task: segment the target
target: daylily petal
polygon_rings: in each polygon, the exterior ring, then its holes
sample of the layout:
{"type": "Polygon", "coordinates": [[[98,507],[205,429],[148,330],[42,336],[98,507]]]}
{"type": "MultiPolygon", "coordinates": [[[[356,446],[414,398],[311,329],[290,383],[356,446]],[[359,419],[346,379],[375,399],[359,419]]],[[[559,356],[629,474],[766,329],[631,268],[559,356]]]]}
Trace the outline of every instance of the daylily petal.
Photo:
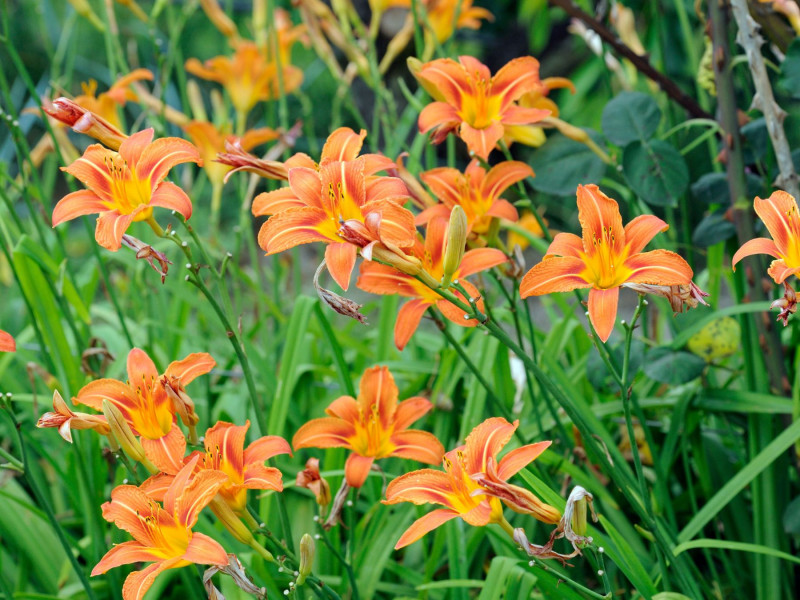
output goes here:
{"type": "Polygon", "coordinates": [[[508,260],[507,256],[500,250],[492,248],[481,248],[467,251],[463,257],[458,272],[458,277],[465,277],[491,268],[504,263],[508,260]]]}
{"type": "Polygon", "coordinates": [[[516,208],[509,202],[503,199],[499,199],[494,202],[486,213],[487,216],[501,218],[515,223],[519,218],[519,214],[516,208]]]}
{"type": "Polygon", "coordinates": [[[455,108],[450,105],[443,102],[434,102],[424,107],[419,116],[418,121],[418,126],[420,133],[426,133],[432,129],[437,128],[441,128],[441,133],[437,131],[435,137],[443,139],[449,131],[455,130],[460,122],[460,118],[455,108]]]}
{"type": "Polygon", "coordinates": [[[511,126],[520,125],[527,125],[541,121],[552,114],[550,110],[539,108],[529,108],[513,105],[506,108],[502,114],[502,122],[511,126]]]}
{"type": "Polygon", "coordinates": [[[592,251],[595,244],[608,243],[610,247],[612,254],[616,256],[622,253],[625,243],[625,235],[618,204],[599,190],[598,186],[593,185],[579,185],[577,191],[577,202],[579,214],[579,219],[583,232],[582,236],[584,248],[587,253],[592,251]]]}
{"type": "Polygon", "coordinates": [[[545,441],[523,446],[507,453],[500,461],[498,465],[497,472],[498,477],[503,480],[507,480],[529,464],[539,456],[553,443],[549,441],[545,441]]]}
{"type": "Polygon", "coordinates": [[[272,467],[267,467],[262,464],[250,464],[246,469],[243,483],[243,487],[250,489],[272,490],[279,491],[283,491],[282,474],[279,469],[272,467]]]}
{"type": "Polygon", "coordinates": [[[419,72],[414,75],[420,82],[436,101],[443,101],[455,105],[459,105],[463,94],[468,92],[469,87],[464,66],[451,59],[447,58],[437,60],[424,64],[419,72]]]}
{"type": "Polygon", "coordinates": [[[131,385],[136,386],[144,385],[150,387],[159,377],[159,373],[152,359],[142,350],[138,348],[134,348],[129,353],[127,359],[127,369],[128,379],[131,385]]]}
{"type": "Polygon", "coordinates": [[[398,398],[398,390],[393,377],[388,368],[384,366],[376,366],[366,370],[360,380],[358,400],[363,414],[368,415],[376,411],[382,427],[385,431],[391,426],[396,410],[398,398]]]}
{"type": "Polygon", "coordinates": [[[121,248],[122,237],[134,219],[136,213],[122,215],[115,211],[108,211],[100,214],[97,220],[96,226],[95,237],[99,245],[111,251],[117,251],[121,248]]]}
{"type": "Polygon", "coordinates": [[[176,211],[180,214],[187,220],[191,217],[193,209],[192,203],[187,194],[179,187],[171,182],[163,181],[158,186],[150,198],[150,205],[161,207],[176,211]]]}
{"type": "MultiPolygon", "coordinates": [[[[449,217],[449,211],[452,206],[458,203],[463,194],[458,183],[465,177],[462,173],[456,169],[448,167],[440,167],[420,173],[420,180],[426,184],[431,190],[434,196],[447,206],[447,212],[440,215],[446,218],[449,217]]],[[[428,211],[441,206],[441,205],[429,208],[428,211]]]]}
{"type": "Polygon", "coordinates": [[[390,200],[373,200],[362,206],[362,212],[365,218],[374,213],[380,213],[380,236],[382,240],[402,248],[413,246],[416,235],[416,230],[414,224],[414,215],[407,209],[390,200]]]}
{"type": "Polygon", "coordinates": [[[542,261],[529,270],[523,278],[520,285],[520,296],[524,298],[534,295],[539,295],[588,288],[592,286],[581,275],[586,268],[585,263],[581,259],[570,257],[551,257],[542,261]]]}
{"type": "Polygon", "coordinates": [[[583,242],[580,237],[570,233],[557,233],[550,244],[544,258],[549,258],[553,256],[580,258],[584,251],[583,242]]]}
{"type": "Polygon", "coordinates": [[[340,127],[329,135],[323,147],[321,155],[321,162],[334,161],[351,161],[356,159],[363,145],[363,141],[368,133],[363,129],[357,134],[351,129],[347,127],[340,127]]]}
{"type": "Polygon", "coordinates": [[[421,397],[413,397],[398,403],[394,421],[394,425],[395,431],[402,431],[426,414],[433,408],[433,404],[425,398],[421,397]]]}
{"type": "Polygon", "coordinates": [[[353,488],[359,488],[363,486],[369,474],[369,472],[374,461],[374,457],[367,457],[361,456],[355,453],[351,453],[346,462],[345,467],[345,479],[348,485],[353,488]]]}
{"type": "Polygon", "coordinates": [[[322,196],[323,208],[331,214],[339,213],[348,219],[350,211],[364,205],[367,201],[366,190],[366,181],[364,173],[364,163],[363,158],[351,161],[333,161],[320,165],[319,178],[322,185],[322,196]]]}
{"type": "Polygon", "coordinates": [[[160,472],[146,479],[139,487],[139,489],[147,494],[151,498],[159,502],[163,502],[164,497],[166,493],[173,481],[175,476],[174,474],[160,472]]]}
{"type": "Polygon", "coordinates": [[[631,270],[631,274],[627,277],[626,282],[662,285],[671,285],[688,284],[692,279],[693,271],[686,261],[676,253],[665,250],[654,250],[649,252],[641,253],[630,256],[624,263],[626,268],[631,270]]]}
{"type": "Polygon", "coordinates": [[[98,411],[102,411],[102,406],[103,400],[108,400],[118,408],[126,417],[138,406],[138,402],[135,392],[127,385],[119,381],[111,379],[100,379],[89,383],[80,390],[74,402],[86,405],[98,411]]]}
{"type": "Polygon", "coordinates": [[[193,353],[179,361],[173,361],[167,368],[165,375],[170,379],[174,378],[179,380],[182,386],[186,386],[198,377],[208,373],[216,366],[216,362],[210,354],[206,353],[193,353]]]}
{"type": "Polygon", "coordinates": [[[264,436],[250,443],[244,451],[244,461],[245,465],[260,464],[280,454],[287,454],[291,455],[291,449],[287,441],[279,436],[264,436]]]}
{"type": "Polygon", "coordinates": [[[415,217],[415,226],[423,226],[434,219],[437,218],[449,219],[451,211],[451,206],[444,204],[437,204],[424,210],[415,217]]]}
{"type": "Polygon", "coordinates": [[[144,524],[139,515],[151,516],[153,505],[153,501],[146,493],[135,486],[129,485],[121,485],[114,488],[111,493],[112,500],[103,504],[101,508],[103,517],[106,521],[113,522],[118,528],[128,532],[137,540],[143,544],[150,547],[154,546],[151,532],[144,524]]]}
{"type": "Polygon", "coordinates": [[[392,452],[392,456],[407,458],[430,464],[439,464],[443,458],[444,452],[444,448],[436,436],[429,432],[418,430],[396,431],[391,438],[392,443],[396,445],[396,449],[392,452]]]}
{"type": "MultiPolygon", "coordinates": [[[[118,151],[120,155],[131,168],[136,168],[142,156],[144,151],[153,140],[154,132],[154,128],[147,128],[147,129],[134,133],[122,142],[118,151]]],[[[146,179],[149,173],[142,172],[142,178],[146,179]]]]}
{"type": "Polygon", "coordinates": [[[302,205],[321,209],[324,208],[321,202],[321,198],[324,191],[319,172],[311,168],[296,167],[298,168],[290,168],[288,172],[288,180],[291,189],[299,201],[302,205]]]}
{"type": "Polygon", "coordinates": [[[788,267],[783,259],[779,259],[772,262],[768,270],[768,274],[779,284],[784,282],[789,277],[800,272],[800,267],[792,268],[788,267]]]}
{"type": "Polygon", "coordinates": [[[412,299],[405,303],[398,312],[394,333],[395,345],[398,350],[402,351],[418,327],[424,313],[432,304],[428,301],[417,299],[412,299]]]}
{"type": "Polygon", "coordinates": [[[230,474],[232,472],[241,477],[245,469],[244,446],[247,431],[250,425],[249,419],[244,426],[240,426],[221,421],[216,423],[212,428],[208,429],[203,442],[207,453],[219,457],[219,468],[230,474]]]}
{"type": "Polygon", "coordinates": [[[290,187],[285,187],[274,191],[261,193],[256,196],[251,207],[252,214],[255,216],[264,216],[273,215],[288,209],[302,207],[307,205],[298,198],[294,190],[290,187]]]}
{"type": "Polygon", "coordinates": [[[589,291],[588,307],[589,317],[600,339],[604,342],[608,340],[613,329],[616,318],[619,294],[619,286],[614,288],[602,290],[593,288],[589,291]]]}
{"type": "Polygon", "coordinates": [[[448,474],[442,471],[430,469],[422,469],[401,475],[387,485],[385,504],[394,504],[402,502],[411,502],[418,505],[430,503],[439,504],[453,509],[452,498],[454,494],[452,481],[448,474]]]}
{"type": "MultiPolygon", "coordinates": [[[[128,163],[135,166],[137,176],[142,179],[149,179],[152,184],[156,185],[162,182],[172,168],[179,164],[190,162],[202,164],[199,150],[191,143],[180,138],[171,137],[167,138],[160,138],[145,147],[139,160],[128,158],[128,163]]],[[[135,138],[138,133],[124,141],[120,149],[120,155],[126,158],[124,152],[125,144],[135,138]]]]}
{"type": "Polygon", "coordinates": [[[539,83],[539,61],[532,57],[528,56],[513,59],[501,68],[492,79],[492,93],[502,96],[505,102],[515,101],[524,94],[535,89],[539,83]]]}
{"type": "Polygon", "coordinates": [[[320,418],[312,420],[300,427],[292,439],[292,445],[295,450],[302,448],[314,447],[319,448],[346,447],[350,446],[348,439],[356,434],[353,425],[337,418],[320,418]]]}
{"type": "Polygon", "coordinates": [[[519,422],[509,423],[505,418],[495,417],[484,421],[472,430],[465,440],[466,448],[466,467],[469,474],[484,472],[487,470],[487,462],[490,457],[494,459],[514,434],[519,422]]]}
{"type": "Polygon", "coordinates": [[[663,232],[669,229],[669,225],[659,218],[653,215],[642,215],[635,218],[624,227],[625,239],[629,254],[636,254],[641,252],[645,247],[659,232],[663,232]]]}
{"type": "Polygon", "coordinates": [[[150,439],[143,436],[140,440],[146,456],[159,470],[169,473],[177,473],[183,466],[183,460],[186,448],[186,440],[182,432],[178,426],[174,424],[168,434],[158,439],[150,439]]]}
{"type": "Polygon", "coordinates": [[[55,227],[62,223],[85,215],[101,213],[108,211],[110,207],[108,203],[103,201],[99,196],[92,191],[88,190],[80,190],[67,195],[58,202],[53,211],[52,220],[52,226],[55,227]]]}
{"type": "Polygon", "coordinates": [[[341,396],[332,402],[325,411],[329,415],[332,417],[336,417],[352,423],[356,422],[359,417],[359,407],[357,401],[350,396],[341,396]]]}
{"type": "Polygon", "coordinates": [[[459,135],[466,144],[469,150],[484,160],[488,160],[489,155],[503,136],[504,129],[502,124],[498,122],[494,122],[485,128],[479,129],[475,128],[467,123],[462,122],[459,131],[459,135]]]}
{"type": "Polygon", "coordinates": [[[534,173],[532,168],[526,164],[520,161],[504,161],[491,168],[488,172],[482,186],[484,195],[493,198],[497,198],[511,186],[528,177],[533,177],[534,173]]]}
{"type": "Polygon", "coordinates": [[[149,562],[163,560],[154,549],[146,547],[138,541],[134,540],[115,545],[108,551],[92,570],[91,576],[102,574],[113,568],[123,565],[139,562],[149,562]]]}
{"type": "Polygon", "coordinates": [[[226,550],[214,539],[201,533],[193,533],[185,554],[182,558],[191,562],[198,564],[224,566],[228,564],[228,559],[226,550]]]}
{"type": "Polygon", "coordinates": [[[99,144],[93,144],[86,149],[83,155],[68,166],[61,169],[75,177],[103,200],[113,203],[112,182],[108,169],[108,164],[115,156],[114,152],[99,144]]]}
{"type": "Polygon", "coordinates": [[[133,571],[127,577],[123,586],[123,600],[143,600],[146,593],[152,585],[156,577],[165,570],[178,567],[181,561],[181,558],[172,558],[151,564],[141,571],[133,571]]]}
{"type": "Polygon", "coordinates": [[[16,352],[16,343],[14,339],[11,335],[4,331],[0,331],[0,352],[16,352]]]}
{"type": "Polygon", "coordinates": [[[786,192],[779,190],[772,193],[768,199],[756,198],[754,202],[754,208],[756,213],[766,226],[782,256],[788,254],[791,244],[800,244],[800,216],[796,199],[786,192]]]}
{"type": "Polygon", "coordinates": [[[459,513],[450,509],[437,509],[420,518],[415,521],[403,534],[394,547],[395,551],[409,545],[423,537],[424,535],[448,521],[459,516],[459,513]]]}
{"type": "MultiPolygon", "coordinates": [[[[473,526],[485,526],[491,521],[492,509],[490,501],[484,500],[468,512],[459,515],[464,521],[473,526]]],[[[494,499],[494,502],[499,502],[498,500],[494,499]]]]}
{"type": "Polygon", "coordinates": [[[346,242],[328,244],[325,251],[325,261],[329,272],[338,285],[345,291],[349,288],[349,284],[356,260],[358,249],[353,243],[346,242]]]}
{"type": "Polygon", "coordinates": [[[211,501],[218,491],[228,480],[228,475],[220,471],[206,470],[201,470],[194,476],[176,499],[174,513],[176,521],[188,528],[194,527],[202,509],[211,501]]]}
{"type": "Polygon", "coordinates": [[[403,204],[410,196],[407,186],[399,177],[381,176],[380,177],[368,178],[366,182],[366,197],[367,201],[376,200],[391,200],[403,204]]]}
{"type": "Polygon", "coordinates": [[[389,266],[374,262],[363,261],[360,266],[360,274],[355,285],[360,289],[373,294],[392,295],[396,294],[408,297],[416,297],[418,293],[414,285],[415,281],[411,276],[400,272],[389,266]]]}
{"type": "Polygon", "coordinates": [[[781,253],[773,240],[766,238],[755,238],[746,242],[737,250],[732,259],[732,267],[735,271],[735,265],[741,260],[746,257],[757,254],[766,254],[777,258],[781,258],[781,253]]]}
{"type": "Polygon", "coordinates": [[[274,254],[302,244],[317,242],[341,241],[336,233],[336,228],[322,209],[311,207],[289,209],[271,217],[261,228],[258,238],[259,246],[269,254],[274,254]]]}

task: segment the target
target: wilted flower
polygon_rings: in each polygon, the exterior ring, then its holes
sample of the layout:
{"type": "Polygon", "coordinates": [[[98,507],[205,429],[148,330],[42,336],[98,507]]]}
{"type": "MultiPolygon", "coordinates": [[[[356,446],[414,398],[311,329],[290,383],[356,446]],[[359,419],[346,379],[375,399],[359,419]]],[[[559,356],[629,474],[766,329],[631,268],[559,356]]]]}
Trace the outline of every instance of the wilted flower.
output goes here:
{"type": "MultiPolygon", "coordinates": [[[[48,412],[41,416],[37,423],[38,428],[57,428],[62,438],[72,443],[72,429],[92,429],[103,435],[108,435],[110,431],[107,421],[102,415],[73,412],[68,406],[58,391],[55,391],[53,397],[53,412],[48,412]]],[[[0,343],[0,351],[4,350],[0,343]]]]}

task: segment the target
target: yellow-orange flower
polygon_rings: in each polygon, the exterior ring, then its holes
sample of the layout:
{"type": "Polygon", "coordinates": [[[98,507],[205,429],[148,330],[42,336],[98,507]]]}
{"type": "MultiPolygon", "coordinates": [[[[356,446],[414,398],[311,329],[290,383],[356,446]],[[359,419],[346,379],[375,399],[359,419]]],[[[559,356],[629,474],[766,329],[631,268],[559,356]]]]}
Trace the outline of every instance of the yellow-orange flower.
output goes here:
{"type": "Polygon", "coordinates": [[[147,69],[139,68],[120,78],[104,93],[97,94],[97,83],[94,79],[81,84],[83,94],[75,97],[74,102],[83,108],[94,113],[107,121],[117,128],[122,130],[122,125],[116,108],[124,105],[129,101],[138,101],[137,95],[129,89],[133,82],[144,80],[153,81],[153,73],[147,69]]]}
{"type": "MultiPolygon", "coordinates": [[[[536,87],[522,96],[518,101],[519,106],[527,108],[535,108],[549,110],[552,117],[559,117],[558,105],[548,96],[551,90],[559,88],[566,88],[575,94],[575,87],[571,81],[565,78],[555,77],[540,80],[536,87]]],[[[510,125],[505,128],[504,139],[509,146],[515,141],[529,146],[537,147],[543,144],[546,138],[542,127],[537,125],[510,125]]]]}
{"type": "Polygon", "coordinates": [[[261,128],[248,131],[241,137],[233,136],[229,126],[218,127],[209,122],[195,120],[185,126],[184,130],[199,150],[204,170],[209,179],[213,184],[220,185],[224,182],[226,175],[233,167],[217,161],[217,154],[226,152],[226,142],[246,151],[266,142],[274,140],[280,137],[280,133],[272,128],[261,128]]]}
{"type": "Polygon", "coordinates": [[[512,185],[534,175],[533,170],[527,165],[518,161],[504,161],[494,166],[487,172],[480,164],[478,160],[472,160],[463,173],[455,168],[443,167],[424,172],[419,176],[442,203],[427,209],[417,216],[416,225],[424,224],[434,217],[438,216],[447,218],[453,206],[460,205],[466,213],[470,231],[481,235],[487,231],[493,217],[517,222],[518,216],[517,209],[500,195],[512,185]]]}
{"type": "Polygon", "coordinates": [[[623,228],[618,204],[600,191],[596,185],[578,186],[577,195],[579,218],[583,232],[583,239],[571,233],[558,233],[550,245],[543,261],[533,267],[524,277],[520,286],[521,297],[590,288],[588,305],[589,317],[600,339],[606,341],[610,335],[616,318],[620,286],[627,283],[667,285],[690,284],[693,274],[692,269],[685,260],[673,252],[662,250],[641,252],[657,233],[664,231],[669,227],[663,220],[651,215],[643,215],[635,218],[623,228]]]}
{"type": "Polygon", "coordinates": [[[14,339],[11,335],[4,331],[0,330],[0,352],[16,352],[16,344],[14,339]]]}
{"type": "Polygon", "coordinates": [[[775,258],[767,272],[779,285],[791,276],[800,273],[800,216],[796,199],[784,191],[776,191],[767,199],[755,198],[754,203],[755,212],[764,223],[773,239],[757,238],[748,241],[733,255],[732,268],[743,258],[756,254],[766,254],[775,258]]]}
{"type": "Polygon", "coordinates": [[[157,576],[164,570],[183,567],[192,563],[224,566],[228,564],[227,552],[219,543],[206,535],[192,531],[202,509],[212,500],[228,477],[220,471],[202,471],[193,476],[197,457],[180,470],[166,492],[162,507],[137,486],[125,485],[116,487],[111,494],[112,500],[102,506],[104,518],[131,534],[134,540],[115,545],[92,570],[93,577],[118,566],[141,562],[153,562],[142,570],[132,572],[126,579],[123,589],[123,600],[142,600],[157,576]]]}
{"type": "Polygon", "coordinates": [[[182,360],[171,363],[163,375],[159,374],[152,360],[144,351],[135,347],[128,355],[127,363],[128,379],[127,383],[111,379],[102,379],[89,383],[80,390],[74,401],[101,411],[104,399],[111,402],[121,413],[135,435],[141,436],[141,442],[147,457],[161,470],[176,472],[180,467],[180,460],[183,456],[186,442],[180,429],[175,422],[175,416],[187,408],[178,406],[166,389],[163,381],[180,382],[181,387],[187,385],[197,377],[208,372],[216,363],[207,353],[192,354],[182,360]]]}
{"type": "Polygon", "coordinates": [[[122,142],[117,152],[96,144],[89,146],[82,157],[63,169],[86,185],[89,189],[70,193],[58,202],[53,212],[52,227],[81,216],[99,213],[95,234],[98,244],[115,252],[121,247],[122,237],[132,222],[145,220],[151,217],[153,207],[162,207],[177,211],[187,219],[192,215],[192,203],[184,191],[177,186],[164,180],[173,166],[188,162],[202,163],[199,152],[190,142],[177,138],[163,138],[153,141],[153,128],[132,135],[122,142]]]}
{"type": "Polygon", "coordinates": [[[418,124],[421,134],[433,130],[432,139],[435,144],[441,143],[450,132],[457,132],[472,153],[485,160],[503,137],[506,125],[525,125],[537,122],[549,115],[549,110],[521,107],[515,103],[524,94],[535,89],[539,83],[539,62],[533,57],[518,58],[509,62],[493,76],[484,64],[471,56],[461,56],[458,63],[451,59],[439,59],[420,65],[412,62],[412,72],[420,83],[436,101],[425,107],[419,117],[418,124]]]}
{"type": "Polygon", "coordinates": [[[562,516],[558,510],[544,503],[528,490],[505,482],[548,448],[551,442],[547,441],[523,446],[509,452],[498,462],[497,455],[511,438],[519,422],[510,423],[501,417],[489,418],[473,429],[463,445],[445,454],[443,462],[444,472],[432,469],[423,469],[405,474],[392,481],[386,489],[386,504],[409,502],[416,504],[437,504],[445,507],[433,511],[414,522],[398,540],[395,549],[399,549],[416,541],[435,528],[458,516],[472,526],[484,526],[490,523],[504,523],[503,502],[517,512],[529,514],[546,523],[556,524],[562,516]]]}
{"type": "Polygon", "coordinates": [[[414,397],[398,403],[398,390],[393,378],[387,367],[374,367],[366,370],[361,379],[358,399],[342,395],[325,410],[329,417],[312,420],[301,427],[294,436],[292,444],[295,449],[344,447],[353,450],[345,465],[345,480],[350,487],[359,488],[364,484],[374,460],[391,456],[414,459],[429,464],[439,463],[445,450],[433,434],[420,430],[406,429],[409,425],[423,416],[433,407],[426,398],[414,397]]]}
{"type": "Polygon", "coordinates": [[[259,195],[253,202],[254,215],[273,215],[261,228],[258,238],[260,247],[271,255],[301,244],[320,242],[327,244],[325,259],[331,275],[343,289],[347,289],[359,248],[367,258],[372,247],[381,241],[403,248],[414,245],[414,215],[401,205],[410,197],[405,184],[398,177],[376,176],[376,172],[395,166],[390,159],[371,154],[358,156],[365,133],[357,134],[348,128],[340,128],[327,139],[319,166],[307,155],[299,154],[286,161],[289,187],[259,195]]]}
{"type": "Polygon", "coordinates": [[[72,429],[92,429],[103,435],[107,435],[111,432],[106,418],[102,415],[72,412],[58,391],[54,391],[53,400],[53,412],[48,412],[41,416],[37,423],[38,428],[57,428],[62,438],[72,443],[72,429]]]}
{"type": "Polygon", "coordinates": [[[427,14],[427,20],[434,35],[439,43],[443,43],[452,37],[455,30],[465,28],[477,30],[482,25],[481,20],[494,20],[491,12],[484,8],[473,6],[473,0],[426,0],[424,4],[427,14]]]}
{"type": "MultiPolygon", "coordinates": [[[[396,347],[400,350],[404,348],[418,327],[422,317],[429,307],[436,306],[447,319],[461,326],[472,327],[479,325],[476,319],[464,320],[464,311],[443,298],[436,292],[416,278],[383,264],[375,262],[362,262],[356,286],[361,289],[374,294],[398,295],[413,298],[402,306],[398,314],[394,331],[396,347]]],[[[435,280],[440,281],[444,274],[444,257],[448,236],[448,220],[438,217],[429,222],[424,246],[419,240],[410,251],[412,255],[421,261],[423,269],[435,280]]],[[[478,298],[477,306],[480,311],[484,308],[480,292],[465,277],[498,265],[506,261],[507,257],[499,249],[483,248],[466,251],[458,268],[452,275],[473,298],[478,298]]],[[[453,290],[462,301],[466,302],[461,293],[453,290]]]]}

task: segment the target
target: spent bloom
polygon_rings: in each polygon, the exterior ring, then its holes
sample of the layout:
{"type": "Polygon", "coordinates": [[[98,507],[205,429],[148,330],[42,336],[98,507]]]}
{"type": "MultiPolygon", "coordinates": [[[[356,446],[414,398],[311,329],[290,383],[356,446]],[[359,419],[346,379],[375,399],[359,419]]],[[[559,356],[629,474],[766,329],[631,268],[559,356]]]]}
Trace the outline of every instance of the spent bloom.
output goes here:
{"type": "Polygon", "coordinates": [[[733,268],[742,258],[756,254],[766,254],[775,258],[768,269],[768,273],[776,283],[780,284],[793,275],[800,273],[800,216],[796,199],[784,191],[774,191],[768,199],[755,198],[754,203],[755,212],[764,223],[772,238],[757,238],[747,241],[734,255],[732,261],[733,268]]]}
{"type": "Polygon", "coordinates": [[[123,236],[132,222],[151,219],[153,207],[161,207],[177,211],[187,219],[192,215],[192,203],[184,191],[177,186],[164,180],[173,166],[188,162],[202,163],[198,150],[190,142],[177,138],[163,138],[153,141],[153,129],[146,129],[123,140],[117,152],[96,144],[89,146],[82,157],[62,169],[76,178],[89,188],[71,193],[60,200],[53,211],[52,227],[81,216],[99,213],[95,234],[98,244],[115,252],[121,247],[123,236]]]}
{"type": "Polygon", "coordinates": [[[345,464],[345,480],[350,487],[359,488],[364,484],[374,460],[392,456],[417,460],[429,464],[439,463],[444,452],[442,445],[433,434],[419,430],[408,429],[409,425],[423,416],[433,407],[429,400],[421,397],[413,397],[398,403],[398,390],[393,378],[387,367],[373,367],[366,370],[361,379],[358,398],[343,396],[335,400],[326,410],[329,417],[311,420],[299,429],[292,440],[294,449],[314,447],[319,448],[344,447],[352,451],[345,464]]]}
{"type": "Polygon", "coordinates": [[[529,271],[521,281],[520,294],[524,297],[589,288],[588,310],[590,320],[601,340],[606,341],[611,334],[616,318],[620,286],[624,284],[651,284],[665,286],[690,284],[694,272],[685,260],[673,252],[665,250],[642,251],[657,233],[664,231],[669,227],[663,220],[651,215],[643,215],[635,218],[623,228],[622,221],[617,202],[602,193],[596,185],[578,186],[577,199],[582,238],[570,233],[558,233],[550,245],[543,260],[529,271]]]}
{"type": "Polygon", "coordinates": [[[111,493],[111,501],[102,505],[103,517],[132,535],[134,540],[115,545],[92,570],[92,576],[104,573],[112,568],[130,563],[153,562],[142,570],[129,574],[123,587],[123,600],[142,600],[157,576],[165,570],[187,566],[193,563],[223,566],[228,564],[227,553],[221,545],[210,537],[192,530],[202,509],[212,500],[227,478],[225,473],[217,471],[202,471],[193,476],[197,459],[193,459],[179,471],[164,495],[163,506],[155,501],[138,487],[130,485],[117,486],[111,493]]]}
{"type": "Polygon", "coordinates": [[[57,428],[59,435],[68,442],[72,443],[72,429],[92,429],[103,435],[107,435],[111,432],[108,423],[105,417],[101,415],[76,412],[71,410],[58,391],[54,391],[53,400],[53,411],[45,413],[37,422],[37,428],[57,428]]]}
{"type": "MultiPolygon", "coordinates": [[[[472,327],[479,325],[477,319],[465,319],[464,311],[443,298],[439,294],[417,278],[375,261],[361,263],[357,287],[370,293],[390,295],[397,294],[411,299],[402,306],[397,317],[395,329],[395,345],[400,351],[404,348],[418,327],[423,315],[429,307],[436,306],[447,319],[461,326],[472,327]]],[[[409,253],[421,263],[423,270],[438,282],[444,277],[445,253],[448,237],[448,221],[437,216],[428,223],[425,242],[416,241],[409,253]]],[[[503,263],[508,259],[499,249],[481,248],[466,251],[457,267],[451,275],[451,279],[457,279],[472,298],[478,298],[477,306],[482,312],[484,308],[480,292],[475,286],[464,278],[503,263]]],[[[460,292],[452,290],[462,301],[467,302],[460,292]]]]}
{"type": "Polygon", "coordinates": [[[413,61],[408,61],[413,74],[435,101],[424,108],[419,117],[418,125],[421,134],[433,130],[433,143],[441,143],[450,132],[457,132],[472,153],[485,160],[503,137],[506,125],[527,125],[537,122],[551,114],[549,110],[521,107],[515,103],[524,94],[536,88],[539,82],[539,62],[533,57],[518,58],[509,62],[493,76],[487,67],[475,58],[461,55],[458,62],[451,59],[439,59],[423,64],[413,61]]]}
{"type": "Polygon", "coordinates": [[[146,456],[162,470],[175,466],[174,455],[179,454],[182,458],[186,440],[175,422],[176,415],[193,415],[190,405],[181,405],[181,399],[175,397],[176,389],[184,393],[184,387],[197,377],[210,371],[216,363],[207,353],[192,354],[182,360],[171,363],[163,375],[159,374],[152,360],[143,350],[136,348],[129,353],[127,360],[128,381],[124,383],[113,379],[100,379],[88,384],[81,389],[74,401],[103,411],[103,400],[110,402],[121,414],[134,434],[140,437],[146,456]],[[172,385],[172,393],[168,392],[166,384],[172,385]]]}
{"type": "Polygon", "coordinates": [[[518,213],[515,207],[501,196],[509,187],[535,174],[528,165],[518,161],[504,161],[491,168],[488,172],[480,164],[478,160],[472,160],[463,173],[457,169],[446,167],[438,168],[421,173],[420,178],[442,203],[425,210],[416,217],[417,225],[425,223],[434,216],[448,217],[453,206],[460,205],[466,213],[470,230],[479,234],[487,232],[492,218],[501,218],[512,222],[518,220],[518,213]]]}
{"type": "Polygon", "coordinates": [[[497,456],[513,435],[519,422],[510,423],[501,417],[489,418],[473,429],[463,445],[445,454],[443,462],[444,470],[424,469],[405,474],[392,481],[386,489],[386,504],[409,502],[416,504],[437,504],[444,507],[435,510],[415,521],[400,538],[395,547],[399,549],[416,541],[435,528],[458,516],[472,526],[483,526],[493,523],[501,524],[510,534],[511,529],[503,515],[503,502],[514,511],[529,514],[546,523],[556,524],[562,516],[557,509],[544,503],[528,490],[507,483],[508,479],[525,467],[549,447],[549,441],[526,445],[509,452],[498,462],[497,456]]]}
{"type": "Polygon", "coordinates": [[[326,479],[322,477],[319,468],[319,459],[313,457],[308,459],[304,469],[298,472],[296,479],[296,486],[308,489],[315,495],[316,503],[322,507],[326,507],[331,501],[331,492],[329,484],[326,479]]]}

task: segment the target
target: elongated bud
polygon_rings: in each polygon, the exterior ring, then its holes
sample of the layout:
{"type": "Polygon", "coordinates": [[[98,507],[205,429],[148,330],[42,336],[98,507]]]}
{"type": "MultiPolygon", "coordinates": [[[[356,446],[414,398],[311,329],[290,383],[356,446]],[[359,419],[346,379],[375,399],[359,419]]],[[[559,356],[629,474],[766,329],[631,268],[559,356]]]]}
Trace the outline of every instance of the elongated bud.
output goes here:
{"type": "Polygon", "coordinates": [[[200,87],[196,80],[193,79],[186,82],[186,90],[189,104],[193,118],[198,121],[208,121],[202,94],[200,87]]]}
{"type": "Polygon", "coordinates": [[[443,288],[448,288],[453,278],[456,274],[459,268],[465,252],[468,229],[468,223],[467,216],[463,208],[459,205],[455,205],[451,211],[443,264],[443,275],[441,284],[443,288]]]}
{"type": "Polygon", "coordinates": [[[409,57],[407,60],[407,65],[411,73],[415,78],[423,89],[436,101],[444,101],[444,97],[437,87],[425,78],[419,76],[425,65],[420,60],[414,57],[409,57]]]}
{"type": "Polygon", "coordinates": [[[80,106],[75,102],[64,97],[60,97],[53,101],[51,105],[42,107],[47,114],[57,120],[71,127],[74,131],[88,135],[96,139],[109,148],[114,150],[118,150],[122,142],[128,137],[103,118],[80,106]]]}
{"type": "Polygon", "coordinates": [[[235,513],[227,503],[217,494],[208,505],[212,511],[229,532],[239,541],[257,551],[263,558],[269,562],[274,562],[274,558],[271,553],[260,545],[256,540],[251,531],[235,513]]]}
{"type": "Polygon", "coordinates": [[[200,0],[201,7],[214,26],[224,35],[229,38],[237,36],[237,29],[233,22],[222,9],[216,0],[200,0]]]}
{"type": "Polygon", "coordinates": [[[143,446],[133,433],[130,427],[119,409],[108,400],[104,399],[102,405],[104,415],[106,418],[112,434],[123,451],[135,461],[143,463],[150,463],[146,457],[143,446]]]}
{"type": "Polygon", "coordinates": [[[592,543],[592,538],[586,535],[588,529],[587,524],[587,513],[591,511],[593,521],[597,522],[597,518],[593,505],[593,495],[580,486],[576,486],[572,491],[568,498],[563,516],[561,521],[559,527],[564,533],[564,537],[571,542],[576,551],[592,543]]]}
{"type": "Polygon", "coordinates": [[[311,535],[307,533],[302,536],[300,543],[300,548],[299,575],[296,581],[296,585],[302,585],[307,577],[307,576],[311,574],[315,555],[315,544],[311,535]]]}
{"type": "Polygon", "coordinates": [[[68,0],[78,14],[89,21],[98,31],[103,32],[105,31],[105,25],[101,19],[96,14],[87,0],[68,0]]]}

